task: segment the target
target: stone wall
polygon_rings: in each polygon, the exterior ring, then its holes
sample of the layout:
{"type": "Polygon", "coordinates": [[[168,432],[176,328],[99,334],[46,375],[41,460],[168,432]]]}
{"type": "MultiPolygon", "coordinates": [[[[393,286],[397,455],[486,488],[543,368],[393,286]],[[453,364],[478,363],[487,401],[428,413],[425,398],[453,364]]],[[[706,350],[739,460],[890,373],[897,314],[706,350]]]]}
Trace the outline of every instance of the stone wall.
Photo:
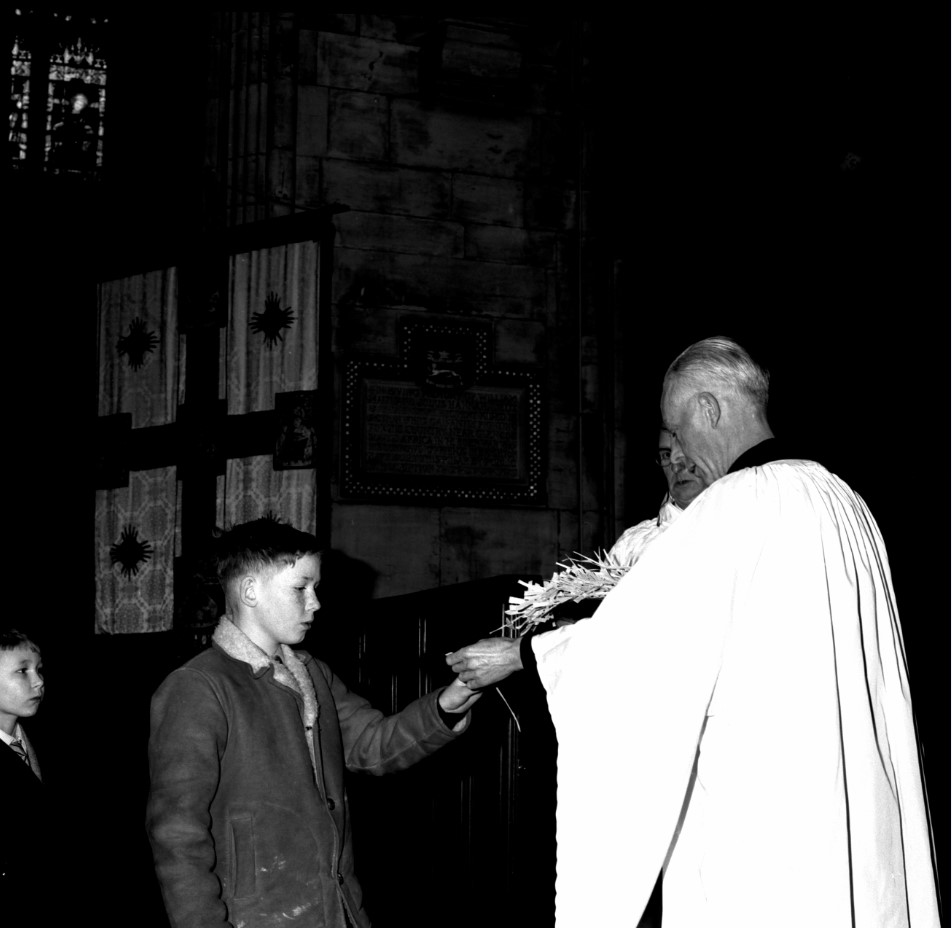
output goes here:
{"type": "MultiPolygon", "coordinates": [[[[562,556],[607,544],[603,463],[613,430],[601,428],[602,402],[614,394],[599,385],[600,325],[581,286],[585,136],[581,26],[570,20],[544,25],[527,18],[461,19],[419,15],[234,13],[220,21],[218,69],[228,62],[230,90],[210,107],[209,159],[215,166],[231,224],[334,206],[334,238],[330,308],[335,402],[339,416],[343,366],[351,356],[393,358],[397,353],[396,326],[407,316],[491,322],[493,363],[533,368],[543,381],[545,490],[542,504],[495,506],[403,504],[344,498],[336,466],[330,491],[331,546],[372,568],[378,597],[504,574],[548,575],[562,556]],[[223,143],[222,120],[228,118],[228,140],[223,143]]],[[[330,430],[337,443],[339,421],[330,430]]]]}

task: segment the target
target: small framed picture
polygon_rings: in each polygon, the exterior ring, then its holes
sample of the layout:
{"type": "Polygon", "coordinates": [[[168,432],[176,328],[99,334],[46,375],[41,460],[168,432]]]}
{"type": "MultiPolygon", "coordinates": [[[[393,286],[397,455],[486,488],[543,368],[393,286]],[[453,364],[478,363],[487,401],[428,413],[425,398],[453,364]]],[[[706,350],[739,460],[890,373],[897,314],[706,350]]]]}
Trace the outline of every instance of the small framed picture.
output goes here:
{"type": "Polygon", "coordinates": [[[315,468],[317,460],[317,391],[299,391],[275,394],[276,435],[273,462],[274,470],[315,468]]]}

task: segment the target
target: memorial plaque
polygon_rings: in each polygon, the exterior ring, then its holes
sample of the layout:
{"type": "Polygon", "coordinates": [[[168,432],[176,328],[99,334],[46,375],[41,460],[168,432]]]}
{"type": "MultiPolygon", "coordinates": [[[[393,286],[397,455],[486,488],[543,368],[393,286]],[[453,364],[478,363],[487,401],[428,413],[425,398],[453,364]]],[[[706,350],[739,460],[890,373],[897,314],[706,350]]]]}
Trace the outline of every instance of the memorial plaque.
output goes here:
{"type": "Polygon", "coordinates": [[[489,353],[491,329],[486,323],[407,319],[399,326],[400,358],[394,361],[352,359],[347,365],[344,392],[342,492],[344,496],[388,500],[499,504],[543,502],[541,386],[534,371],[490,367],[489,353]]]}

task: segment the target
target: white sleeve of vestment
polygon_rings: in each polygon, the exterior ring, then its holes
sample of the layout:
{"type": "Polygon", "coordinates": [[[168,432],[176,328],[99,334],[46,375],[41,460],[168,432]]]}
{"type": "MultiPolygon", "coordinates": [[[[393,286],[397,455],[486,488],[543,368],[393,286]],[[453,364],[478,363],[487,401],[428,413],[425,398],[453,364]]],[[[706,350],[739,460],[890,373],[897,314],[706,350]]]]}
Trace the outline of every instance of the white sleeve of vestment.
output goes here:
{"type": "Polygon", "coordinates": [[[729,605],[743,546],[752,533],[749,514],[722,521],[708,505],[707,520],[692,518],[690,509],[655,539],[590,619],[573,627],[570,635],[536,637],[533,647],[559,742],[557,839],[558,843],[557,923],[559,927],[636,924],[666,857],[690,781],[698,743],[731,619],[729,605]]]}

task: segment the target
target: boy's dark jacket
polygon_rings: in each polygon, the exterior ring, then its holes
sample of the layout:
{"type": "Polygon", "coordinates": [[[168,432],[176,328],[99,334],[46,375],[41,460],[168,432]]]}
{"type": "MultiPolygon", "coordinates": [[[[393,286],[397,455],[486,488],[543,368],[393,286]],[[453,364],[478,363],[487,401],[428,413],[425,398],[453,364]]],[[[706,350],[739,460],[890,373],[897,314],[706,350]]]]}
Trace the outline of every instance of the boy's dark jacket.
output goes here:
{"type": "Polygon", "coordinates": [[[218,632],[212,646],[172,673],[157,690],[152,700],[149,754],[152,781],[146,818],[158,877],[172,928],[208,928],[230,925],[252,928],[292,924],[306,928],[346,928],[345,911],[358,928],[370,925],[354,870],[344,769],[381,774],[408,767],[457,737],[440,719],[435,691],[388,718],[346,687],[323,662],[302,651],[296,653],[314,686],[319,711],[312,731],[314,766],[307,743],[302,696],[276,679],[268,658],[245,661],[221,648],[218,632]]]}
{"type": "Polygon", "coordinates": [[[48,855],[49,843],[55,839],[48,807],[47,789],[35,774],[6,743],[0,742],[0,795],[3,803],[2,820],[0,826],[0,923],[16,924],[19,917],[27,925],[34,919],[48,893],[50,873],[45,865],[44,856],[48,855]]]}

